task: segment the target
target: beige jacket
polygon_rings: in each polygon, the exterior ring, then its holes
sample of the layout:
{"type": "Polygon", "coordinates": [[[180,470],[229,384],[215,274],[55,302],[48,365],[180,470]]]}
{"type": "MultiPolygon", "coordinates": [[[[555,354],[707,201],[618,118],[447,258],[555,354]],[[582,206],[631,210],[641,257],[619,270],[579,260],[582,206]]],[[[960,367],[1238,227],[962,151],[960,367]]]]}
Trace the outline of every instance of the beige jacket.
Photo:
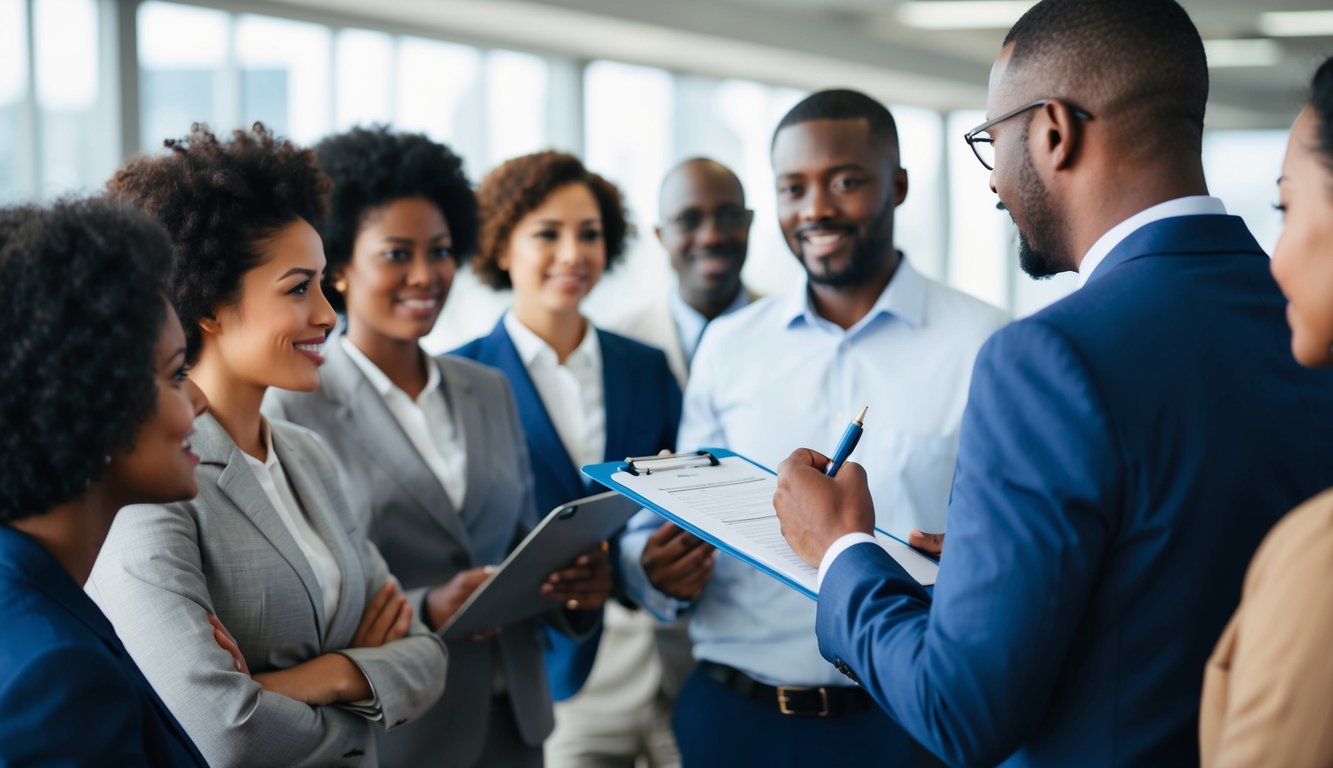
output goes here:
{"type": "Polygon", "coordinates": [[[1247,572],[1241,603],[1225,630],[1206,668],[1200,720],[1201,759],[1204,767],[1265,766],[1333,766],[1333,582],[1333,492],[1329,490],[1302,505],[1285,517],[1263,541],[1247,572]]]}

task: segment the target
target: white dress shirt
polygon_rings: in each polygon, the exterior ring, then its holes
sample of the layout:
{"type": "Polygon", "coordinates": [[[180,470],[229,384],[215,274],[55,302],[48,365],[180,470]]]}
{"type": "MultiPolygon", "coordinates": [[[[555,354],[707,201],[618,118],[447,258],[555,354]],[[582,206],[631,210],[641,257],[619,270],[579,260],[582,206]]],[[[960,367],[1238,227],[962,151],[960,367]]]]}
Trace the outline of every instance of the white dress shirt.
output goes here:
{"type": "MultiPolygon", "coordinates": [[[[804,280],[789,293],[765,299],[711,324],[697,353],[686,390],[678,446],[682,451],[708,445],[732,449],[770,468],[804,445],[832,453],[846,425],[865,406],[869,406],[863,437],[851,460],[862,463],[868,472],[879,526],[903,538],[911,528],[942,530],[974,357],[986,338],[1008,321],[1000,310],[926,278],[904,260],[870,312],[847,331],[815,313],[804,280]]],[[[718,558],[711,581],[691,607],[651,589],[639,561],[647,536],[661,521],[641,511],[622,540],[622,564],[631,592],[661,619],[672,619],[688,607],[696,657],[735,667],[764,682],[776,685],[844,685],[848,682],[819,655],[815,631],[815,602],[750,566],[729,557],[718,558]]]]}
{"type": "Polygon", "coordinates": [[[272,436],[268,423],[264,420],[263,429],[268,459],[263,462],[243,452],[246,460],[277,514],[308,561],[320,588],[326,622],[331,619],[339,601],[342,584],[342,577],[339,565],[327,545],[314,529],[296,497],[273,447],[272,436]]]}
{"type": "Polygon", "coordinates": [[[580,343],[562,364],[553,348],[515,318],[512,312],[506,312],[503,323],[535,387],[565,449],[575,467],[601,462],[605,459],[606,427],[602,355],[596,331],[591,323],[586,323],[586,332],[580,343]]]}
{"type": "MultiPolygon", "coordinates": [[[[1190,196],[1167,201],[1150,207],[1132,216],[1104,233],[1087,252],[1080,264],[1078,275],[1078,287],[1082,287],[1110,253],[1129,236],[1146,225],[1171,217],[1203,215],[1226,215],[1225,206],[1220,199],[1208,196],[1190,196]]],[[[861,543],[875,543],[872,535],[861,533],[851,533],[838,538],[828,549],[822,559],[818,571],[817,584],[821,585],[826,573],[838,556],[851,546],[861,543]]],[[[942,532],[943,528],[922,528],[927,532],[942,532]]]]}
{"type": "Polygon", "coordinates": [[[464,436],[452,415],[437,363],[430,359],[426,359],[427,383],[415,400],[390,380],[387,376],[345,336],[338,340],[345,351],[381,397],[413,446],[440,483],[454,508],[461,514],[466,492],[466,454],[464,436]]]}

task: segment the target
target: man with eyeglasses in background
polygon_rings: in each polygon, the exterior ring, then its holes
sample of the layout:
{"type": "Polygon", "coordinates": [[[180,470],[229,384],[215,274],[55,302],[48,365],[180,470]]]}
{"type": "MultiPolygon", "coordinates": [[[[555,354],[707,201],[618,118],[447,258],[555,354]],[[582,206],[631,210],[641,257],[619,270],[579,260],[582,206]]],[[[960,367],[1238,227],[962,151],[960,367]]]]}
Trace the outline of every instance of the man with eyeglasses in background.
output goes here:
{"type": "MultiPolygon", "coordinates": [[[[693,358],[677,448],[726,447],[772,467],[798,444],[834,445],[849,420],[870,406],[858,455],[879,471],[876,498],[890,514],[879,522],[904,540],[912,529],[941,530],[973,358],[985,339],[1008,320],[1003,312],[921,275],[894,242],[894,212],[908,194],[907,172],[901,167],[896,124],[886,107],[860,92],[836,90],[811,94],[779,122],[771,147],[779,226],[805,277],[784,294],[766,298],[712,322],[693,358]]],[[[620,563],[629,593],[662,620],[687,617],[696,663],[677,700],[673,723],[685,766],[755,766],[786,768],[835,763],[841,766],[910,766],[918,757],[907,738],[865,694],[820,657],[814,636],[815,602],[737,559],[719,558],[715,549],[648,512],[640,512],[621,541],[620,563]]]]}
{"type": "Polygon", "coordinates": [[[753,211],[746,208],[743,186],[733,170],[712,159],[697,157],[679,163],[664,176],[659,193],[659,222],[654,231],[678,280],[675,288],[607,324],[609,329],[663,349],[683,391],[686,385],[690,363],[707,326],[714,320],[742,308],[757,298],[740,280],[746,258],[753,211]]]}
{"type": "Polygon", "coordinates": [[[1240,218],[1226,215],[1221,201],[1207,194],[1201,151],[1209,75],[1203,42],[1185,10],[1171,0],[1042,0],[1012,27],[991,71],[986,122],[966,134],[1021,234],[1020,265],[1034,277],[1077,270],[1081,287],[1067,298],[996,333],[977,357],[948,511],[947,542],[933,595],[920,587],[867,534],[883,511],[871,452],[863,450],[832,479],[822,475],[823,456],[800,449],[781,465],[774,502],[785,536],[799,556],[820,568],[817,631],[821,653],[858,680],[908,733],[950,765],[1063,766],[1198,766],[1197,716],[1205,662],[1239,598],[1246,565],[1267,530],[1288,510],[1333,483],[1333,374],[1302,368],[1291,358],[1283,297],[1269,272],[1269,260],[1240,218]]]}

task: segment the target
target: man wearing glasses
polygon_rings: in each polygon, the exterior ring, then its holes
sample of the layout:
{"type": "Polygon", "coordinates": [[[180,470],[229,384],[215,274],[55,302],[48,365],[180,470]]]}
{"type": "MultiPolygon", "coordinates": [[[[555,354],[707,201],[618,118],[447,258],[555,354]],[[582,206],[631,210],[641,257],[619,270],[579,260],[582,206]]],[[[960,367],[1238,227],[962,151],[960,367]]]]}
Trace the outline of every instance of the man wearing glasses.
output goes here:
{"type": "Polygon", "coordinates": [[[1073,295],[996,333],[977,356],[948,512],[948,538],[933,596],[866,537],[882,508],[868,451],[829,480],[818,453],[799,449],[780,467],[775,506],[792,549],[820,570],[817,633],[822,654],[858,681],[907,732],[950,765],[1133,766],[1198,765],[1197,716],[1205,661],[1238,599],[1247,562],[1271,524],[1296,504],[1333,483],[1333,381],[1328,372],[1303,369],[1289,356],[1283,297],[1269,274],[1268,259],[1242,222],[1208,194],[1200,156],[1209,76],[1202,41],[1186,13],[1174,0],[1042,0],[1011,29],[989,79],[988,120],[966,135],[1022,235],[1022,268],[1037,277],[1076,269],[1082,285],[1073,295]]]}
{"type": "Polygon", "coordinates": [[[607,325],[610,329],[663,349],[683,391],[686,385],[690,364],[707,324],[752,302],[755,296],[743,286],[740,273],[745,262],[753,211],[747,209],[740,179],[727,167],[708,158],[693,158],[676,165],[663,179],[659,195],[659,222],[654,231],[677,277],[676,290],[666,292],[662,301],[651,301],[607,325]]]}
{"type": "MultiPolygon", "coordinates": [[[[923,276],[894,244],[895,211],[908,195],[908,177],[901,165],[896,124],[883,104],[854,91],[822,91],[797,104],[779,123],[771,146],[779,227],[805,275],[786,293],[766,298],[712,322],[693,356],[677,448],[726,447],[772,467],[796,445],[834,445],[849,419],[870,407],[858,455],[878,470],[873,492],[887,514],[879,524],[906,540],[911,529],[941,530],[973,359],[986,338],[1008,320],[1001,311],[923,276]]],[[[815,602],[737,559],[721,557],[709,546],[649,513],[640,513],[621,540],[621,565],[630,593],[662,620],[687,617],[697,663],[679,694],[673,722],[685,766],[909,766],[915,758],[910,742],[869,697],[821,658],[815,640],[815,602]]]]}

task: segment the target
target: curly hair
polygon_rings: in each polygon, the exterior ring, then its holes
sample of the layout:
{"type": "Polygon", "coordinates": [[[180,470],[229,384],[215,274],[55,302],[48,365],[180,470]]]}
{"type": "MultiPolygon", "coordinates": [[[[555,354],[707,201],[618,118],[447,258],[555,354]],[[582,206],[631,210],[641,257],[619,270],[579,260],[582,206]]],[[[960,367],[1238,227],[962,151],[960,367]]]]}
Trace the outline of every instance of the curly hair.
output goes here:
{"type": "Polygon", "coordinates": [[[474,271],[482,281],[496,289],[513,287],[508,274],[498,263],[518,222],[542,204],[553,191],[568,184],[582,183],[591,191],[598,205],[602,222],[608,269],[620,261],[626,249],[627,241],[634,233],[620,190],[606,179],[587,170],[579,159],[572,155],[553,151],[545,151],[508,160],[485,177],[477,191],[482,224],[479,250],[473,262],[474,271]]]}
{"type": "Polygon", "coordinates": [[[131,449],[138,429],[156,406],[155,348],[167,315],[163,281],[172,246],[159,224],[130,207],[103,199],[59,201],[47,207],[31,205],[0,209],[0,382],[0,468],[0,524],[44,513],[57,504],[75,498],[104,473],[108,455],[131,449]]]}
{"type": "Polygon", "coordinates": [[[463,171],[463,160],[444,145],[434,142],[422,134],[394,133],[385,125],[359,128],[326,138],[315,147],[318,165],[333,183],[328,215],[316,225],[323,242],[328,265],[324,275],[325,295],[339,312],[344,311],[342,296],[331,287],[335,276],[351,259],[357,234],[373,210],[395,200],[420,197],[426,199],[438,209],[448,225],[452,252],[460,263],[475,252],[478,229],[477,202],[470,183],[463,171]]]}
{"type": "Polygon", "coordinates": [[[155,217],[172,236],[173,255],[169,294],[186,332],[188,362],[197,361],[202,341],[198,321],[212,316],[215,309],[237,300],[242,275],[262,262],[261,244],[276,231],[297,220],[315,223],[323,216],[330,182],[316,166],[314,153],[275,136],[259,122],[249,131],[234,131],[229,141],[221,140],[203,125],[194,124],[188,137],[164,141],[168,154],[133,158],[107,183],[111,197],[125,200],[155,217]]]}

